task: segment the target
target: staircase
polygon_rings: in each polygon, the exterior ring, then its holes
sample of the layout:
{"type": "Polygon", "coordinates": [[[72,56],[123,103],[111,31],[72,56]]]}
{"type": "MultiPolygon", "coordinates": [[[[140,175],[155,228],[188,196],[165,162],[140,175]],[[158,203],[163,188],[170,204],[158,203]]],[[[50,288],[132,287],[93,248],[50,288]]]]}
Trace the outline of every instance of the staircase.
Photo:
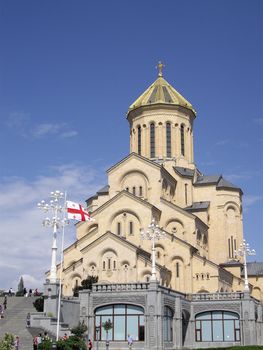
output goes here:
{"type": "MultiPolygon", "coordinates": [[[[33,350],[33,336],[43,331],[38,329],[28,328],[26,326],[26,317],[28,313],[32,312],[36,312],[33,303],[38,297],[17,297],[13,296],[7,298],[7,308],[4,312],[4,318],[0,320],[0,338],[2,338],[5,333],[11,333],[20,337],[20,350],[33,350]]],[[[3,304],[4,297],[0,297],[0,304],[3,304]]]]}

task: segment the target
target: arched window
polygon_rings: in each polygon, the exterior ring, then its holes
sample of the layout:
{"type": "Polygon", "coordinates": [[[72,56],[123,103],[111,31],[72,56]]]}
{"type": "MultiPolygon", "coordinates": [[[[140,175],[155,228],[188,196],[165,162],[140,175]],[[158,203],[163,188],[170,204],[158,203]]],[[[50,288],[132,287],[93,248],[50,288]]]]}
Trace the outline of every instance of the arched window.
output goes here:
{"type": "Polygon", "coordinates": [[[166,153],[168,158],[172,157],[171,156],[171,123],[167,122],[169,123],[166,123],[166,153]]]}
{"type": "Polygon", "coordinates": [[[117,224],[117,234],[120,235],[121,235],[121,224],[119,221],[117,224]]]}
{"type": "Polygon", "coordinates": [[[151,123],[150,126],[150,156],[151,158],[155,158],[155,127],[154,123],[151,123]]]}
{"type": "Polygon", "coordinates": [[[143,195],[143,191],[142,186],[139,186],[139,196],[142,197],[143,195]]]}
{"type": "Polygon", "coordinates": [[[129,333],[131,335],[134,341],[144,341],[144,329],[145,325],[144,316],[144,311],[142,307],[134,305],[122,304],[117,304],[113,305],[108,305],[100,307],[95,310],[95,325],[94,329],[98,328],[98,332],[94,334],[94,340],[106,340],[106,332],[102,325],[105,321],[110,320],[112,323],[112,329],[108,331],[108,340],[115,341],[126,341],[129,333]]]}
{"type": "Polygon", "coordinates": [[[139,126],[138,129],[138,153],[140,156],[141,152],[141,126],[139,126]]]}
{"type": "Polygon", "coordinates": [[[133,187],[132,190],[133,195],[136,195],[136,187],[133,187]]]}
{"type": "Polygon", "coordinates": [[[129,233],[131,236],[134,232],[133,231],[133,223],[131,220],[129,223],[129,233]]]}
{"type": "Polygon", "coordinates": [[[171,309],[169,307],[165,306],[164,309],[163,325],[164,337],[164,341],[169,341],[170,343],[173,339],[173,313],[171,309]]]}
{"type": "Polygon", "coordinates": [[[179,262],[176,262],[176,277],[179,278],[180,276],[180,271],[179,262]]]}
{"type": "Polygon", "coordinates": [[[227,311],[212,311],[198,314],[195,319],[196,339],[197,342],[227,342],[240,341],[240,326],[239,315],[235,313],[227,311]]]}
{"type": "Polygon", "coordinates": [[[103,261],[103,270],[107,269],[106,268],[106,263],[107,262],[103,261]]]}
{"type": "Polygon", "coordinates": [[[184,125],[181,125],[180,129],[181,139],[181,153],[184,157],[185,153],[185,147],[184,132],[184,125]]]}

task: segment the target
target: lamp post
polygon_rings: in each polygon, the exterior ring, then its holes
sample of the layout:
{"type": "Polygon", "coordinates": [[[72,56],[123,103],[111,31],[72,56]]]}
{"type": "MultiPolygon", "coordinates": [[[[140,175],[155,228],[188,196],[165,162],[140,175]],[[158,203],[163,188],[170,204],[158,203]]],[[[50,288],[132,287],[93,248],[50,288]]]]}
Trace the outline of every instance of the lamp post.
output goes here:
{"type": "Polygon", "coordinates": [[[244,266],[245,284],[244,291],[247,292],[249,292],[249,288],[247,270],[247,258],[246,260],[247,255],[252,256],[252,255],[256,255],[256,251],[253,249],[251,250],[249,246],[249,243],[246,243],[246,241],[244,238],[243,241],[240,245],[239,249],[234,251],[235,255],[235,256],[239,256],[244,258],[244,266]]]}
{"type": "Polygon", "coordinates": [[[163,238],[165,238],[165,232],[161,230],[159,226],[155,223],[155,219],[152,219],[151,223],[146,230],[141,229],[141,237],[144,239],[150,240],[152,243],[152,268],[150,281],[157,281],[156,272],[156,258],[155,251],[156,253],[155,244],[155,240],[159,240],[163,238]]]}
{"type": "Polygon", "coordinates": [[[64,194],[58,190],[50,193],[51,200],[47,204],[43,199],[37,206],[45,212],[51,211],[52,215],[52,218],[46,217],[43,221],[43,226],[48,227],[53,227],[53,237],[52,250],[51,261],[50,278],[50,282],[53,283],[57,282],[56,264],[57,246],[57,231],[59,227],[64,225],[64,220],[60,218],[59,214],[64,210],[64,201],[63,202],[63,206],[59,204],[62,198],[64,199],[64,194]]]}

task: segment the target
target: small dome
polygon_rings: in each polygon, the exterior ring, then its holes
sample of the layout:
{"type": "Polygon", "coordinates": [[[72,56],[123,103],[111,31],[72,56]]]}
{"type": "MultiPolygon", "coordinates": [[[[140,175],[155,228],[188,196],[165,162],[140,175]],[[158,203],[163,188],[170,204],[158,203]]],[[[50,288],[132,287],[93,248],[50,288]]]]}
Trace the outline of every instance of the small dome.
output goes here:
{"type": "Polygon", "coordinates": [[[148,106],[156,104],[161,104],[181,106],[186,108],[192,111],[196,116],[196,112],[191,104],[178,92],[160,75],[151,86],[129,107],[128,114],[132,111],[142,106],[148,106]]]}

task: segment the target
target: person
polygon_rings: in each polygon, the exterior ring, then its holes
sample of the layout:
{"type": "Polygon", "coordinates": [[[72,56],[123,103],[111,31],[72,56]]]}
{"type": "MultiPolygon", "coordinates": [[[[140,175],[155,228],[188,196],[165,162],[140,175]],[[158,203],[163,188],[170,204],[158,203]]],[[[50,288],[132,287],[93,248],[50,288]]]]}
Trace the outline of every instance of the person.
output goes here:
{"type": "Polygon", "coordinates": [[[32,289],[30,287],[29,292],[29,297],[33,296],[32,295],[32,289]]]}
{"type": "Polygon", "coordinates": [[[27,289],[25,288],[24,287],[23,294],[26,298],[27,296],[27,289]]]}
{"type": "Polygon", "coordinates": [[[44,335],[43,340],[48,341],[50,341],[50,339],[47,332],[44,332],[44,335]]]}
{"type": "Polygon", "coordinates": [[[7,297],[5,294],[4,299],[3,306],[4,304],[4,310],[8,309],[7,308],[7,297]]]}
{"type": "Polygon", "coordinates": [[[42,333],[39,333],[39,334],[37,338],[37,345],[41,343],[42,341],[42,333]]]}
{"type": "Polygon", "coordinates": [[[133,339],[131,335],[129,333],[128,336],[128,341],[129,349],[132,349],[133,339]]]}
{"type": "Polygon", "coordinates": [[[91,350],[92,348],[92,342],[89,338],[88,343],[88,350],[91,350]]]}
{"type": "Polygon", "coordinates": [[[14,344],[15,348],[15,350],[19,350],[20,345],[20,341],[19,336],[16,336],[14,344]]]}
{"type": "Polygon", "coordinates": [[[33,339],[33,350],[37,350],[38,346],[38,338],[36,335],[33,339]]]}
{"type": "Polygon", "coordinates": [[[13,291],[11,286],[8,293],[9,296],[12,296],[13,295],[13,291]]]}
{"type": "Polygon", "coordinates": [[[30,327],[30,313],[28,313],[26,319],[26,327],[30,327]]]}
{"type": "Polygon", "coordinates": [[[0,303],[0,318],[3,318],[3,307],[0,303]]]}
{"type": "Polygon", "coordinates": [[[65,340],[69,339],[68,338],[68,337],[67,333],[65,333],[62,339],[65,340]]]}

